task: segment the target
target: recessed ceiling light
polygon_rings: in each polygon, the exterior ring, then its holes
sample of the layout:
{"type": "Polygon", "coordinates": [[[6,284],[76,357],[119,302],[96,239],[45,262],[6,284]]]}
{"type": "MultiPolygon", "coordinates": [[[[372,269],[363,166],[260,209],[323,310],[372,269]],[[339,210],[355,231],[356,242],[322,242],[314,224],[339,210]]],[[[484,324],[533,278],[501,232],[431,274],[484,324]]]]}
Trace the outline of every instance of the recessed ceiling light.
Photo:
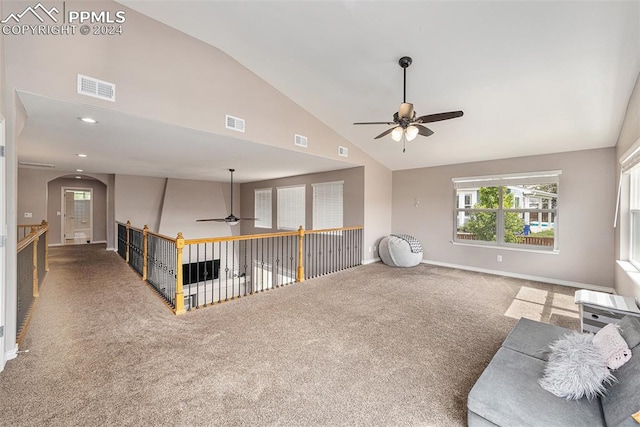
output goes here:
{"type": "Polygon", "coordinates": [[[80,179],[83,177],[79,176],[75,176],[76,179],[80,179]]]}
{"type": "Polygon", "coordinates": [[[98,123],[97,122],[95,119],[88,117],[78,117],[78,119],[85,123],[94,124],[98,123]]]}
{"type": "Polygon", "coordinates": [[[86,158],[87,156],[87,155],[82,153],[78,153],[77,156],[82,158],[86,158]]]}
{"type": "Polygon", "coordinates": [[[76,169],[76,172],[83,172],[83,169],[76,169]]]}

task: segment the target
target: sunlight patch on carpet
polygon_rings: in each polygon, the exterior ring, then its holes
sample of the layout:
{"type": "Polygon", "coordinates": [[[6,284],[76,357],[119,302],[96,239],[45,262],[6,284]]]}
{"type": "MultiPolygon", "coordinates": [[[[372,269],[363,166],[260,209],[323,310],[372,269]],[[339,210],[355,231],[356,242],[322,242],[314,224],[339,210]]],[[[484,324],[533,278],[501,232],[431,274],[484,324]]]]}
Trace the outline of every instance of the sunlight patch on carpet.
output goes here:
{"type": "Polygon", "coordinates": [[[559,318],[579,318],[579,307],[574,303],[573,296],[569,295],[560,294],[549,291],[523,286],[519,290],[514,299],[504,314],[505,316],[517,319],[524,317],[536,321],[549,321],[550,317],[559,318]]]}

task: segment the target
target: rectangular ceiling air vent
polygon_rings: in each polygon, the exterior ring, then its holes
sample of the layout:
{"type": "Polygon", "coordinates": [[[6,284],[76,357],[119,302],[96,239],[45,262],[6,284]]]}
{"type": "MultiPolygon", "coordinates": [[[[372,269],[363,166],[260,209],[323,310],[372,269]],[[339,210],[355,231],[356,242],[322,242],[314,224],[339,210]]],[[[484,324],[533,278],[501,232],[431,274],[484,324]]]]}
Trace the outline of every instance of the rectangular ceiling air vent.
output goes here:
{"type": "Polygon", "coordinates": [[[308,146],[308,141],[307,137],[301,135],[295,134],[294,140],[294,144],[297,146],[307,148],[308,146]]]}
{"type": "Polygon", "coordinates": [[[77,76],[77,93],[80,94],[114,102],[115,102],[115,84],[104,81],[94,78],[79,74],[77,76]]]}
{"type": "Polygon", "coordinates": [[[240,132],[244,132],[245,130],[245,120],[240,118],[228,115],[226,115],[226,128],[229,129],[235,130],[240,132]]]}
{"type": "Polygon", "coordinates": [[[348,148],[343,146],[339,146],[338,155],[344,157],[348,157],[348,148]]]}
{"type": "Polygon", "coordinates": [[[42,167],[43,168],[55,168],[55,165],[53,164],[40,163],[23,161],[19,161],[18,164],[22,166],[42,167]]]}

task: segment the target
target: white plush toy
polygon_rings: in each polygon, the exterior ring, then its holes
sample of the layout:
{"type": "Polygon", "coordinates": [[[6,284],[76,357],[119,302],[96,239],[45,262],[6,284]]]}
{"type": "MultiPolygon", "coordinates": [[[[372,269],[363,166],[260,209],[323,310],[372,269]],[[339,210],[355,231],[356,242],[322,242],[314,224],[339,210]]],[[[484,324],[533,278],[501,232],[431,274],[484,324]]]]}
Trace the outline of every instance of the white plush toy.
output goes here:
{"type": "Polygon", "coordinates": [[[632,353],[627,344],[618,331],[618,326],[614,324],[608,324],[603,328],[597,332],[593,338],[593,346],[600,352],[607,362],[607,367],[612,370],[618,369],[628,361],[631,357],[632,353]]]}

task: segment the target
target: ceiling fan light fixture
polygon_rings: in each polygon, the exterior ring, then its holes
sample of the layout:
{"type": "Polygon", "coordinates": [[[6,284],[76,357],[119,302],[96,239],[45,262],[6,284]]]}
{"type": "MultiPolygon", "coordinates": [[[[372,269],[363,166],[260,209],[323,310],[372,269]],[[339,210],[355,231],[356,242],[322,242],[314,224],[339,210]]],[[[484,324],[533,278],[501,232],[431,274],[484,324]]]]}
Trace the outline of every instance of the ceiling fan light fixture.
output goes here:
{"type": "Polygon", "coordinates": [[[404,131],[401,126],[397,126],[396,129],[395,127],[391,133],[391,136],[394,141],[399,142],[402,138],[404,131]]]}
{"type": "Polygon", "coordinates": [[[416,126],[410,125],[412,126],[408,126],[406,130],[406,137],[407,141],[411,141],[415,139],[419,132],[419,130],[416,126]]]}

